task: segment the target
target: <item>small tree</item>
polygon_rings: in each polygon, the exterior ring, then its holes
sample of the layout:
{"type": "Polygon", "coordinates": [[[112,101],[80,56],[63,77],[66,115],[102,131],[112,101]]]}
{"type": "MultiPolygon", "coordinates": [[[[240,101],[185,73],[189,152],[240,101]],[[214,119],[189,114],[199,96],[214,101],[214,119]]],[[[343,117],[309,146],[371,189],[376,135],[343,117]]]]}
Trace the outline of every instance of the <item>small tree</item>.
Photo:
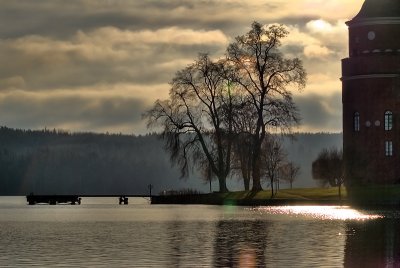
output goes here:
{"type": "Polygon", "coordinates": [[[278,189],[279,170],[286,158],[286,155],[284,151],[281,143],[277,137],[272,135],[268,135],[265,139],[263,144],[261,153],[262,165],[262,172],[265,178],[269,179],[269,181],[271,188],[271,199],[275,195],[278,189]],[[274,183],[277,184],[274,192],[274,183]]]}
{"type": "Polygon", "coordinates": [[[215,174],[214,175],[211,167],[208,162],[209,161],[206,161],[199,166],[201,166],[200,173],[204,182],[209,184],[209,190],[211,194],[212,192],[212,181],[216,179],[215,174]]]}
{"type": "Polygon", "coordinates": [[[300,166],[292,162],[290,162],[282,165],[280,169],[281,178],[290,184],[290,189],[294,188],[293,187],[293,183],[296,179],[300,173],[300,166]]]}
{"type": "Polygon", "coordinates": [[[313,179],[317,180],[321,185],[329,185],[333,187],[338,187],[339,198],[341,198],[341,187],[344,182],[344,173],[343,154],[342,150],[335,148],[329,149],[323,149],[319,154],[316,160],[312,164],[312,173],[313,179]]]}

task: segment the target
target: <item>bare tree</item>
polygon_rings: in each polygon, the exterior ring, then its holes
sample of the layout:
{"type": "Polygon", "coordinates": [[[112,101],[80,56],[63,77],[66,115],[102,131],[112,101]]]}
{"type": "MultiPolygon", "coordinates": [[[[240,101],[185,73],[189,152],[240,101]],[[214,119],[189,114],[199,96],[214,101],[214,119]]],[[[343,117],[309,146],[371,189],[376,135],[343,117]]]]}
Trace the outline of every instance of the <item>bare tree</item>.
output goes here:
{"type": "Polygon", "coordinates": [[[286,159],[286,155],[283,149],[283,147],[277,136],[271,135],[267,135],[264,140],[261,153],[262,164],[261,171],[265,178],[269,179],[269,181],[271,188],[271,198],[275,195],[278,189],[279,179],[279,174],[280,168],[286,159]],[[276,184],[275,191],[274,190],[274,183],[276,184]]]}
{"type": "Polygon", "coordinates": [[[300,166],[292,162],[290,162],[283,164],[280,168],[281,179],[289,183],[290,185],[290,189],[294,188],[293,187],[293,183],[296,179],[300,173],[300,166]]]}
{"type": "Polygon", "coordinates": [[[177,73],[172,81],[168,100],[156,101],[153,108],[144,115],[148,120],[148,126],[163,127],[162,136],[166,142],[166,148],[170,153],[172,161],[180,167],[182,176],[187,176],[190,165],[199,169],[205,169],[201,166],[206,163],[218,179],[220,192],[227,192],[226,179],[230,172],[232,143],[233,139],[232,94],[228,79],[229,75],[223,61],[214,62],[205,54],[201,54],[195,62],[177,73]]]}
{"type": "Polygon", "coordinates": [[[252,165],[253,191],[257,191],[262,190],[261,183],[261,153],[263,141],[271,128],[285,132],[289,132],[294,124],[299,123],[299,117],[297,109],[293,101],[291,92],[287,89],[293,86],[301,89],[305,86],[306,80],[306,73],[300,60],[296,58],[292,59],[287,59],[280,53],[279,48],[281,44],[281,40],[288,35],[288,31],[282,26],[272,25],[264,28],[260,23],[254,22],[251,29],[247,34],[236,37],[236,41],[228,46],[227,53],[228,60],[235,69],[237,76],[235,81],[246,93],[249,97],[254,110],[255,118],[254,133],[252,133],[252,165]]]}
{"type": "Polygon", "coordinates": [[[328,184],[333,187],[338,187],[338,194],[341,199],[341,187],[344,182],[344,173],[343,154],[342,150],[335,148],[328,149],[323,149],[319,154],[316,160],[312,164],[312,175],[315,180],[319,181],[321,185],[326,185],[328,184]]]}

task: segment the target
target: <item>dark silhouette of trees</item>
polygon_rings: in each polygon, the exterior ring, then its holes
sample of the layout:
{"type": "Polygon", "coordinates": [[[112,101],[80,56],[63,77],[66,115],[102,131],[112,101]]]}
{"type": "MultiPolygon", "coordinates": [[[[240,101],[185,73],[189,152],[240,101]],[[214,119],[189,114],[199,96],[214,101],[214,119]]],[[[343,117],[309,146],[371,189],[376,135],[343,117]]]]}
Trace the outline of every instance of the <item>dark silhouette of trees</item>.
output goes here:
{"type": "MultiPolygon", "coordinates": [[[[198,171],[191,175],[188,181],[176,180],[180,175],[179,169],[170,167],[169,155],[163,150],[163,142],[158,134],[138,135],[123,135],[84,133],[68,133],[64,131],[32,130],[23,130],[0,127],[0,195],[23,195],[28,194],[32,191],[38,194],[117,194],[125,193],[138,194],[148,193],[148,184],[154,185],[153,193],[157,194],[161,191],[188,188],[207,190],[200,180],[201,175],[198,171]]],[[[303,168],[299,179],[306,181],[312,177],[310,166],[324,146],[337,147],[341,145],[341,134],[294,134],[295,143],[284,137],[282,142],[289,159],[293,160],[303,168]]],[[[312,186],[310,181],[303,186],[312,186]]]]}
{"type": "Polygon", "coordinates": [[[340,198],[341,196],[341,187],[344,182],[344,171],[343,154],[342,150],[335,148],[329,149],[323,149],[319,154],[316,160],[312,164],[312,173],[313,179],[317,180],[322,186],[329,185],[333,187],[338,187],[338,192],[340,198]]]}
{"type": "MultiPolygon", "coordinates": [[[[143,194],[148,193],[147,187],[149,183],[154,184],[156,193],[162,190],[189,187],[196,187],[192,182],[184,183],[176,180],[179,175],[179,170],[170,167],[168,155],[162,150],[162,143],[159,139],[159,135],[152,134],[140,136],[85,133],[67,133],[60,131],[36,130],[18,130],[0,127],[0,195],[25,195],[31,192],[38,194],[143,194]]],[[[198,177],[198,173],[193,176],[198,177]]]]}
{"type": "Polygon", "coordinates": [[[257,191],[262,190],[261,183],[261,165],[262,161],[261,156],[262,145],[266,136],[271,129],[278,130],[282,132],[290,132],[293,125],[299,123],[299,115],[296,107],[293,101],[291,92],[287,89],[290,87],[296,87],[301,90],[305,85],[306,81],[306,73],[300,60],[296,58],[292,59],[286,59],[279,50],[281,44],[281,40],[288,35],[288,31],[282,26],[272,25],[265,27],[259,23],[254,22],[251,29],[247,34],[236,37],[235,42],[229,45],[227,52],[228,60],[235,70],[236,74],[235,81],[248,96],[254,110],[255,118],[254,133],[252,133],[252,171],[253,185],[252,190],[257,191]]]}
{"type": "Polygon", "coordinates": [[[171,83],[171,88],[168,100],[156,101],[153,108],[145,114],[149,126],[163,127],[162,135],[166,142],[166,148],[170,153],[172,161],[179,166],[183,177],[188,174],[190,164],[200,169],[202,165],[207,164],[218,179],[220,192],[227,192],[226,180],[231,168],[231,154],[233,139],[233,94],[229,79],[229,72],[223,61],[213,62],[206,54],[202,54],[193,64],[178,72],[171,83]]]}
{"type": "Polygon", "coordinates": [[[288,32],[283,26],[271,25],[265,27],[255,21],[250,31],[245,35],[236,37],[236,41],[228,46],[226,59],[214,62],[205,54],[200,55],[194,63],[177,73],[172,81],[169,99],[164,101],[158,100],[152,109],[145,114],[149,126],[161,127],[166,144],[166,148],[170,153],[172,162],[179,166],[183,177],[189,173],[189,165],[203,171],[202,165],[208,165],[213,174],[218,178],[220,191],[227,192],[226,179],[231,172],[232,167],[241,170],[245,189],[250,189],[250,175],[253,180],[252,191],[261,191],[262,163],[262,155],[275,153],[271,151],[262,153],[262,146],[267,135],[273,132],[290,133],[293,125],[299,123],[299,115],[288,87],[304,88],[306,80],[306,73],[299,58],[286,59],[279,50],[281,39],[287,36],[288,32]]]}

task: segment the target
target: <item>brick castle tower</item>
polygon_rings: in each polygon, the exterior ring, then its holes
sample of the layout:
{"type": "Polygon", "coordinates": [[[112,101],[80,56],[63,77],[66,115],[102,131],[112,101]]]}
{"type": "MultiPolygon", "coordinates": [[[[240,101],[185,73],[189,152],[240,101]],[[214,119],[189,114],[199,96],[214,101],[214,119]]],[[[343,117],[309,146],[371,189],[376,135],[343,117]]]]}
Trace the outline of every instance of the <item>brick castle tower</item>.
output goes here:
{"type": "Polygon", "coordinates": [[[349,28],[349,57],[342,60],[342,79],[343,123],[343,146],[345,165],[345,178],[347,186],[369,184],[391,184],[400,183],[400,51],[400,0],[366,0],[358,14],[351,20],[346,23],[349,28]]]}

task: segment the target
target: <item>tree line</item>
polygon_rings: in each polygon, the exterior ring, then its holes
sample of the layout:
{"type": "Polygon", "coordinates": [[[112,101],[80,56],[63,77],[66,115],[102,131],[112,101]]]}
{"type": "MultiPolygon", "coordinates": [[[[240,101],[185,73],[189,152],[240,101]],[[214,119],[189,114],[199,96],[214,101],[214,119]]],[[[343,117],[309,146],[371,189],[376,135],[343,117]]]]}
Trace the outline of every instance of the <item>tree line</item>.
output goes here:
{"type": "Polygon", "coordinates": [[[31,192],[40,194],[148,194],[148,184],[156,185],[155,191],[184,188],[189,187],[197,188],[197,184],[176,180],[180,173],[170,166],[168,157],[161,149],[162,145],[158,135],[154,134],[139,136],[114,134],[72,133],[56,130],[40,130],[36,131],[13,129],[0,126],[0,195],[25,195],[31,192]]]}
{"type": "MultiPolygon", "coordinates": [[[[182,176],[186,176],[192,168],[198,170],[210,177],[215,176],[219,183],[219,192],[228,192],[226,181],[235,168],[242,173],[245,190],[249,190],[252,182],[252,191],[262,191],[261,181],[263,177],[269,178],[271,187],[273,187],[277,170],[283,170],[284,155],[276,134],[290,134],[293,127],[301,122],[299,112],[293,100],[290,89],[295,88],[301,90],[306,85],[306,72],[300,59],[284,57],[280,50],[281,40],[288,35],[287,29],[281,25],[264,26],[254,21],[249,32],[236,38],[227,48],[225,56],[215,61],[208,54],[201,54],[192,64],[177,72],[171,83],[169,99],[156,101],[153,107],[145,114],[149,127],[161,128],[166,150],[169,152],[171,160],[179,167],[182,176]]],[[[292,174],[296,173],[297,168],[293,167],[292,174]]]]}
{"type": "MultiPolygon", "coordinates": [[[[131,135],[83,133],[73,133],[57,130],[25,130],[0,127],[0,195],[23,195],[28,194],[32,191],[41,194],[116,194],[124,192],[134,194],[144,194],[148,192],[148,184],[154,184],[154,194],[167,190],[196,189],[202,192],[209,192],[209,180],[206,176],[208,172],[190,172],[189,179],[179,180],[180,172],[176,167],[171,167],[168,154],[163,150],[163,142],[158,134],[151,134],[139,136],[131,135]]],[[[323,147],[338,147],[341,143],[341,134],[298,134],[294,133],[294,139],[284,137],[281,143],[281,150],[284,154],[285,163],[292,162],[301,167],[301,171],[297,176],[295,187],[314,187],[311,170],[311,164],[316,158],[323,147]]],[[[238,190],[244,187],[242,172],[239,164],[233,167],[228,185],[231,189],[238,190]]],[[[282,180],[291,178],[279,170],[274,185],[284,182],[289,187],[291,182],[282,180]]],[[[262,184],[268,186],[269,178],[264,177],[262,184]]],[[[212,177],[212,191],[216,186],[212,177]]]]}

